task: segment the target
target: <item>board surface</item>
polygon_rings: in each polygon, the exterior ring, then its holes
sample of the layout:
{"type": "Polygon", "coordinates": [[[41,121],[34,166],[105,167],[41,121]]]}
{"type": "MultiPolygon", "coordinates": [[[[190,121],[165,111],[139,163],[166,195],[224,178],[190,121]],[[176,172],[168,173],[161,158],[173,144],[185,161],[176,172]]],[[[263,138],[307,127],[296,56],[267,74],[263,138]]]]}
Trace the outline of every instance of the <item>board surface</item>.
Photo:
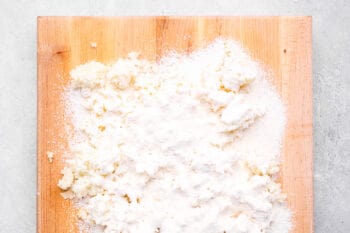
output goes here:
{"type": "Polygon", "coordinates": [[[255,58],[262,62],[273,75],[273,82],[280,94],[287,109],[287,124],[283,147],[283,155],[281,167],[281,179],[283,191],[288,195],[287,201],[294,214],[294,226],[293,233],[313,233],[312,141],[312,58],[311,17],[38,17],[38,45],[37,49],[38,69],[38,186],[37,207],[37,233],[73,233],[78,232],[76,224],[76,212],[70,202],[62,198],[57,184],[63,164],[63,154],[67,149],[68,137],[65,132],[66,120],[63,116],[64,108],[61,97],[65,87],[69,81],[69,71],[77,65],[93,60],[104,62],[111,62],[133,51],[140,52],[143,58],[154,60],[171,50],[182,52],[188,52],[205,45],[219,36],[239,41],[250,53],[255,58]],[[56,153],[52,164],[47,157],[48,150],[56,153]],[[90,43],[96,43],[97,47],[93,47],[90,43]]]}

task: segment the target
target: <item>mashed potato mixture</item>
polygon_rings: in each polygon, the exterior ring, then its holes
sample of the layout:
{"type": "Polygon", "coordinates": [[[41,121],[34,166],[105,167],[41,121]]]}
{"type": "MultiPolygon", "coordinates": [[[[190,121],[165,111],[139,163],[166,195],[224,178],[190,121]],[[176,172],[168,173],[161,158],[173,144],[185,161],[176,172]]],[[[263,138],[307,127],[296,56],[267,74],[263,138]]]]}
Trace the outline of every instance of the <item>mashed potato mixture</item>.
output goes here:
{"type": "Polygon", "coordinates": [[[93,61],[79,66],[71,71],[71,82],[66,92],[65,99],[68,113],[74,126],[74,134],[69,146],[69,154],[58,185],[63,190],[62,197],[72,199],[78,204],[82,232],[126,233],[288,233],[291,228],[291,213],[285,205],[285,196],[282,192],[277,177],[285,119],[284,108],[275,90],[266,78],[266,72],[233,40],[217,39],[207,47],[186,55],[171,53],[156,63],[141,59],[134,53],[109,65],[93,61]]]}

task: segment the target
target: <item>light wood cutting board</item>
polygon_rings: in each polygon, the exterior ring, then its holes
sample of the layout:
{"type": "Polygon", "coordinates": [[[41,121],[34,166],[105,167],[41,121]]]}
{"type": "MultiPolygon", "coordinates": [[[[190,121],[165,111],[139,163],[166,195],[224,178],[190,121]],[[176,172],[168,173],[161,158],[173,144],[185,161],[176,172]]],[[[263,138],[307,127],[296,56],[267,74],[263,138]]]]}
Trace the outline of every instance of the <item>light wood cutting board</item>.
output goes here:
{"type": "Polygon", "coordinates": [[[205,45],[218,36],[235,39],[248,49],[253,57],[264,63],[273,76],[273,82],[280,94],[287,108],[288,121],[283,146],[283,161],[281,167],[281,179],[283,191],[288,194],[288,204],[294,213],[294,233],[313,233],[313,197],[312,174],[312,58],[311,17],[38,17],[38,45],[37,50],[38,58],[38,168],[37,229],[38,233],[60,233],[77,232],[75,211],[70,202],[62,199],[57,184],[63,164],[62,156],[67,148],[68,137],[65,133],[65,120],[63,116],[64,107],[60,97],[69,80],[69,71],[77,65],[92,60],[103,62],[111,62],[133,51],[141,52],[141,57],[153,60],[173,49],[182,52],[188,52],[205,45]],[[55,152],[54,162],[50,163],[46,156],[47,151],[55,152]],[[92,47],[90,42],[96,42],[97,48],[92,47]]]}

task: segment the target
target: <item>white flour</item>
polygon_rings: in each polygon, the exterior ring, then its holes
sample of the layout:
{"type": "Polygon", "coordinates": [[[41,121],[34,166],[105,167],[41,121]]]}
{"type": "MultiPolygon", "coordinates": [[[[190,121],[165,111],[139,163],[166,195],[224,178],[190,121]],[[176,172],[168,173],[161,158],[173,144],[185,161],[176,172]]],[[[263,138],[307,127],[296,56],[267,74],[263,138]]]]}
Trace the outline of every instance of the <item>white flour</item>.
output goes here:
{"type": "Polygon", "coordinates": [[[66,191],[62,196],[79,201],[80,217],[93,232],[116,233],[180,233],[288,233],[291,228],[291,213],[285,206],[285,197],[276,181],[280,156],[281,143],[285,121],[284,109],[276,92],[265,79],[266,73],[234,41],[218,39],[209,46],[189,55],[170,54],[158,63],[141,60],[134,54],[111,65],[92,62],[79,66],[71,72],[72,81],[66,97],[75,130],[74,141],[69,145],[72,155],[63,171],[64,176],[59,182],[59,186],[66,191]]]}

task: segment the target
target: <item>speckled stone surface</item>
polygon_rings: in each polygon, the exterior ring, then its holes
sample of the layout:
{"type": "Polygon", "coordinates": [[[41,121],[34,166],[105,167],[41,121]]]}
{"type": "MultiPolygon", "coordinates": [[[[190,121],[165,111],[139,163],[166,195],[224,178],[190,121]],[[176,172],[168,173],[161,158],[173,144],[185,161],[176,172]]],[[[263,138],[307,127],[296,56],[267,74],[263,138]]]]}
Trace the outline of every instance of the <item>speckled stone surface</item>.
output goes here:
{"type": "Polygon", "coordinates": [[[175,1],[155,0],[146,1],[126,0],[53,0],[49,1],[39,0],[0,0],[0,65],[1,69],[0,80],[0,233],[27,233],[36,231],[36,16],[41,15],[313,15],[313,53],[314,147],[315,233],[350,233],[350,227],[350,150],[350,1],[346,0],[229,0],[179,0],[175,1]]]}

